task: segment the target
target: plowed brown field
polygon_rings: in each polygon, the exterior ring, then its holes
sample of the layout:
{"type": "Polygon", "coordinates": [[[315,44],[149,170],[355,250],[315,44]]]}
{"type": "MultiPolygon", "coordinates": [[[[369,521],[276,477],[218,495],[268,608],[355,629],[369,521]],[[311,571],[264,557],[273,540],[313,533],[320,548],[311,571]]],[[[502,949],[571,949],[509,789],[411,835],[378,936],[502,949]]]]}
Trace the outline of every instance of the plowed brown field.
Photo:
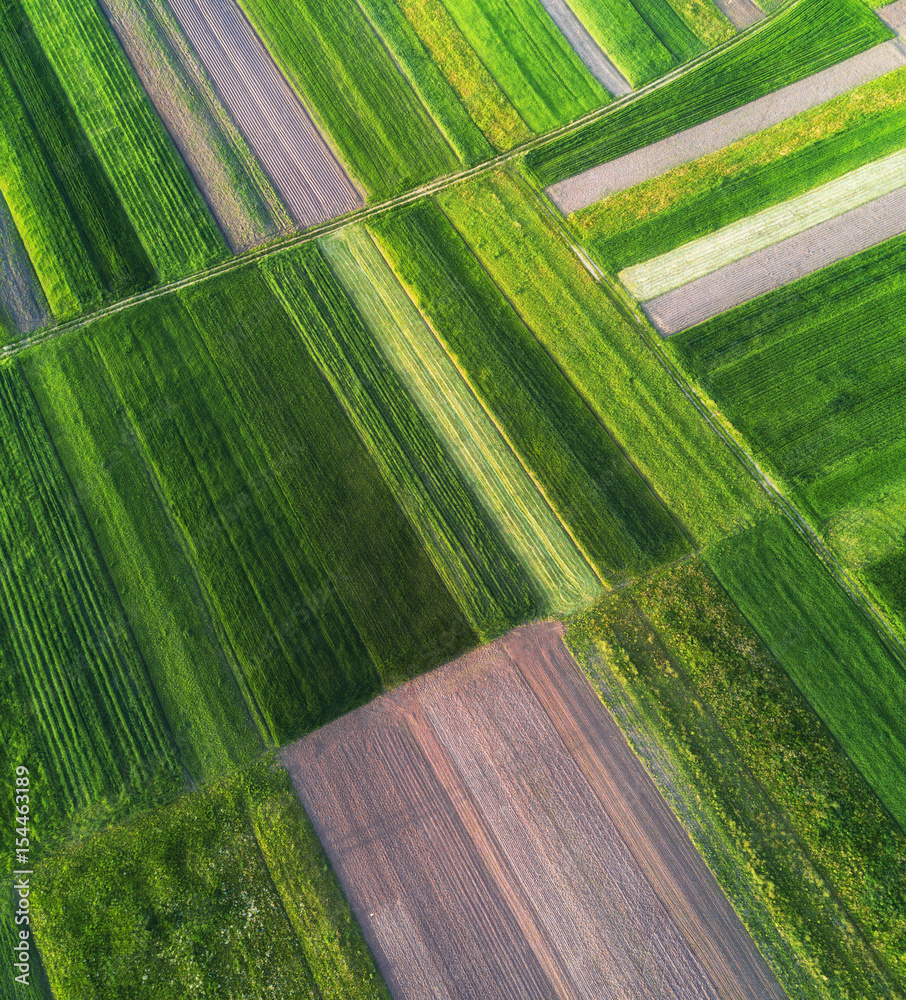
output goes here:
{"type": "Polygon", "coordinates": [[[526,626],[351,713],[287,748],[283,757],[394,995],[398,1000],[564,998],[580,1000],[778,1000],[784,995],[695,849],[563,645],[559,624],[526,626]]]}

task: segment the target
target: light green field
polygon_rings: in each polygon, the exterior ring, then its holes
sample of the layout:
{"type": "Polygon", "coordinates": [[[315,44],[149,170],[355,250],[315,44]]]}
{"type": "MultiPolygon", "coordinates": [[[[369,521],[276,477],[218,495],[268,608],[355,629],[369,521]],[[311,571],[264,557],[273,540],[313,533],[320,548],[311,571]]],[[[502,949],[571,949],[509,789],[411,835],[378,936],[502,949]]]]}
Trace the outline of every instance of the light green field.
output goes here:
{"type": "Polygon", "coordinates": [[[324,253],[382,351],[468,481],[509,548],[516,555],[541,601],[541,613],[562,612],[593,600],[601,584],[486,411],[401,286],[364,229],[349,227],[322,241],[324,253]]]}

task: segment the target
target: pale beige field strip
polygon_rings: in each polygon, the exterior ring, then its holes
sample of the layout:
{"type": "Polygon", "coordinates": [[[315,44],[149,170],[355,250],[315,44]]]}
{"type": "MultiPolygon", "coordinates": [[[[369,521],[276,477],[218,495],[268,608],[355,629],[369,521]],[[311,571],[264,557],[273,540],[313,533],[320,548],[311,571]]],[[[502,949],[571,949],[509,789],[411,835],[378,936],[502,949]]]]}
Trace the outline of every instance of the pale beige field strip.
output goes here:
{"type": "Polygon", "coordinates": [[[906,65],[906,48],[896,39],[881,44],[802,80],[663,140],[590,169],[547,188],[546,193],[562,212],[571,213],[705,155],[794,116],[894,70],[906,65]]]}
{"type": "Polygon", "coordinates": [[[305,226],[332,218],[360,206],[364,202],[234,0],[167,0],[181,26],[199,56],[239,128],[255,152],[292,214],[305,226]]]}
{"type": "Polygon", "coordinates": [[[541,0],[542,5],[588,70],[611,95],[617,97],[630,94],[633,88],[589,33],[565,0],[541,0]]]}
{"type": "Polygon", "coordinates": [[[759,5],[752,0],[715,0],[715,4],[738,30],[744,30],[765,17],[765,13],[759,5]]]}
{"type": "Polygon", "coordinates": [[[882,159],[861,167],[819,187],[745,218],[669,252],[620,272],[619,278],[639,301],[648,301],[758,251],[804,231],[906,185],[906,150],[901,150],[882,159]]]}
{"type": "Polygon", "coordinates": [[[394,368],[421,411],[458,466],[462,469],[475,493],[511,551],[516,555],[549,613],[563,612],[583,606],[600,594],[603,586],[515,455],[366,232],[361,227],[348,227],[320,242],[338,278],[371,331],[385,357],[394,368]]]}
{"type": "Polygon", "coordinates": [[[906,232],[906,187],[892,192],[737,261],[645,303],[642,308],[663,337],[679,332],[759,296],[906,232]]]}
{"type": "Polygon", "coordinates": [[[881,19],[883,21],[902,38],[906,38],[906,0],[896,0],[896,2],[885,6],[875,11],[881,19]]]}
{"type": "Polygon", "coordinates": [[[165,0],[98,0],[145,90],[188,167],[234,253],[256,245],[277,234],[295,228],[284,206],[230,117],[204,69],[185,37],[165,0]]]}
{"type": "Polygon", "coordinates": [[[784,995],[705,865],[562,643],[559,623],[529,625],[378,699],[285,749],[282,756],[396,999],[519,1000],[783,1000],[784,995]]]}
{"type": "Polygon", "coordinates": [[[4,315],[20,333],[31,333],[51,320],[45,297],[4,197],[0,191],[0,316],[4,315]]]}

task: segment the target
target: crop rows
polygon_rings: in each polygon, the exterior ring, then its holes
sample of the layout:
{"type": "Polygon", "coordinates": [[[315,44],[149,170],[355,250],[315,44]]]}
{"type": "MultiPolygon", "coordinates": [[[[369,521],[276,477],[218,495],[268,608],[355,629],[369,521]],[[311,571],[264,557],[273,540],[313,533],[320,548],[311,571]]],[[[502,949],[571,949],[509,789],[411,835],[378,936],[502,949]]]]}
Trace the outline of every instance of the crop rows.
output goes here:
{"type": "Polygon", "coordinates": [[[766,23],[765,27],[655,91],[527,154],[526,162],[543,187],[692,127],[816,72],[890,38],[890,32],[876,16],[858,0],[799,0],[766,23]]]}
{"type": "Polygon", "coordinates": [[[366,232],[358,228],[349,228],[321,243],[327,259],[381,350],[451,457],[459,465],[485,511],[515,556],[539,597],[541,613],[578,607],[592,599],[601,587],[598,580],[481,403],[408,296],[366,232]]]}
{"type": "Polygon", "coordinates": [[[232,250],[243,250],[293,226],[287,211],[249,147],[237,129],[200,60],[184,36],[166,0],[154,0],[140,4],[133,0],[103,0],[102,7],[144,88],[193,175],[232,250]]]}
{"type": "Polygon", "coordinates": [[[172,9],[219,91],[238,126],[258,156],[290,211],[304,227],[345,213],[361,204],[361,198],[246,20],[231,0],[172,0],[172,9]]]}
{"type": "Polygon", "coordinates": [[[0,421],[2,425],[2,503],[0,509],[2,624],[0,646],[2,652],[3,750],[7,772],[26,759],[44,786],[41,810],[36,819],[45,846],[69,829],[122,807],[124,800],[148,800],[180,780],[178,759],[137,648],[81,510],[73,495],[32,395],[17,366],[5,365],[0,372],[0,421]]]}

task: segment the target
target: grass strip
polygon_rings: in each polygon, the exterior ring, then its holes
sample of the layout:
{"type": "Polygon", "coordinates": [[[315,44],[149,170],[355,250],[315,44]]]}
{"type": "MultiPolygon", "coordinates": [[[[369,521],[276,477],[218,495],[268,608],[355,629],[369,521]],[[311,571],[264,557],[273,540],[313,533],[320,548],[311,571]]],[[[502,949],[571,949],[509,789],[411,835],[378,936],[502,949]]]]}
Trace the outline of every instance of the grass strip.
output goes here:
{"type": "Polygon", "coordinates": [[[906,673],[901,663],[888,651],[869,622],[845,594],[787,521],[778,517],[767,520],[747,532],[718,544],[705,555],[716,577],[799,688],[901,827],[906,826],[906,806],[902,793],[906,763],[906,729],[900,709],[906,697],[906,673]]]}
{"type": "Polygon", "coordinates": [[[488,408],[592,566],[603,576],[622,576],[682,550],[685,544],[675,525],[547,353],[543,349],[440,210],[432,202],[423,202],[377,219],[370,226],[388,260],[475,391],[488,408]]]}
{"type": "MultiPolygon", "coordinates": [[[[528,187],[510,175],[499,172],[442,193],[441,204],[480,261],[581,396],[659,494],[698,540],[713,539],[747,524],[768,506],[765,496],[679,390],[622,313],[574,253],[554,221],[528,187]]],[[[637,508],[640,521],[645,511],[651,531],[669,539],[673,531],[660,515],[639,499],[637,508]]]]}
{"type": "Polygon", "coordinates": [[[448,455],[389,364],[372,341],[358,314],[339,286],[317,244],[311,244],[269,263],[267,271],[272,287],[296,323],[299,334],[379,468],[449,590],[483,641],[488,641],[534,614],[537,603],[520,567],[484,513],[461,472],[448,455]]]}

